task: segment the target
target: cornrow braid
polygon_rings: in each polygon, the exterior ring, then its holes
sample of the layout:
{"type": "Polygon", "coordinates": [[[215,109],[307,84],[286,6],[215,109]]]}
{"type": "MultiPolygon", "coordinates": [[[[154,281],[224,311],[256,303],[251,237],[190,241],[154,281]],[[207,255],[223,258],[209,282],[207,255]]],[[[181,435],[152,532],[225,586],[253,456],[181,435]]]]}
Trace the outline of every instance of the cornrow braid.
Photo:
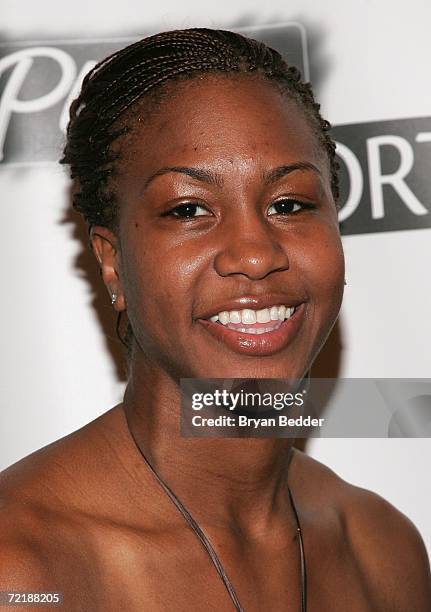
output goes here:
{"type": "Polygon", "coordinates": [[[73,205],[76,210],[82,213],[88,225],[101,225],[113,230],[117,229],[118,209],[115,195],[108,187],[108,179],[114,175],[115,162],[120,155],[112,150],[113,142],[131,129],[126,125],[120,126],[119,121],[136,102],[145,96],[155,96],[165,84],[207,73],[258,73],[278,86],[281,91],[297,101],[306,114],[328,156],[331,172],[331,184],[334,200],[338,200],[338,165],[335,158],[335,145],[329,133],[330,124],[320,116],[320,107],[315,101],[310,84],[302,82],[300,73],[295,67],[287,65],[278,52],[263,43],[230,31],[201,28],[191,28],[160,33],[141,40],[111,55],[100,62],[85,76],[79,96],[71,105],[66,144],[60,163],[69,165],[72,178],[77,180],[78,190],[74,192],[73,205]]]}

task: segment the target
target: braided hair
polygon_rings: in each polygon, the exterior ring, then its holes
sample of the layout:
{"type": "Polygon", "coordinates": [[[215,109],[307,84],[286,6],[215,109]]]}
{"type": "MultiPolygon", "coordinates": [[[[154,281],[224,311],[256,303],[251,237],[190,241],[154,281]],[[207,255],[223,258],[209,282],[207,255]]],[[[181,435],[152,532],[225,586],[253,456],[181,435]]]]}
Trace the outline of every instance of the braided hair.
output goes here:
{"type": "Polygon", "coordinates": [[[71,105],[66,144],[60,163],[69,165],[72,179],[76,180],[78,188],[74,192],[73,207],[83,215],[88,225],[100,225],[116,231],[118,219],[118,207],[115,194],[109,187],[109,180],[115,174],[115,163],[121,152],[113,150],[112,143],[131,129],[125,120],[128,111],[145,96],[145,101],[157,103],[157,97],[168,84],[204,74],[255,73],[277,86],[280,90],[298,103],[308,118],[329,159],[332,192],[336,202],[339,194],[337,162],[335,158],[335,145],[329,133],[330,124],[322,118],[309,83],[304,83],[297,68],[287,65],[278,52],[263,43],[230,31],[201,28],[191,28],[160,33],[143,39],[115,53],[98,63],[85,77],[80,94],[71,105]]]}

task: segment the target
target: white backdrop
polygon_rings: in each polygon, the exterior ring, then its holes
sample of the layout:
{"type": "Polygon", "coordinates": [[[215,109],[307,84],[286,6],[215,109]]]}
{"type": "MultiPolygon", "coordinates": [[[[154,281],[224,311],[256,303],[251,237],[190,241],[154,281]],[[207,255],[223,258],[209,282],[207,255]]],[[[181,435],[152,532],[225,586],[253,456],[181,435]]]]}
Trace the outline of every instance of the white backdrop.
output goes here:
{"type": "MultiPolygon", "coordinates": [[[[2,241],[1,246],[2,276],[0,301],[3,357],[1,366],[0,469],[89,421],[120,401],[123,386],[106,345],[104,332],[94,311],[92,290],[75,263],[81,249],[72,225],[64,222],[68,200],[68,181],[62,168],[52,163],[26,164],[4,164],[0,171],[2,241]]],[[[329,0],[317,4],[314,0],[274,0],[270,3],[242,0],[218,5],[188,0],[180,2],[161,0],[152,6],[139,0],[117,2],[77,0],[68,4],[51,1],[2,0],[2,34],[6,42],[146,35],[165,29],[195,26],[231,28],[294,21],[302,23],[307,31],[313,81],[313,63],[321,78],[315,84],[324,113],[335,125],[431,116],[431,82],[429,75],[431,4],[426,0],[411,0],[401,5],[390,0],[329,0]]],[[[339,375],[349,377],[430,377],[431,299],[429,264],[431,229],[402,230],[344,236],[348,283],[339,325],[342,348],[339,375]]],[[[431,447],[427,439],[342,440],[322,439],[311,442],[310,453],[350,481],[378,492],[409,516],[419,528],[431,552],[431,481],[429,474],[431,447]]],[[[106,296],[106,318],[110,318],[110,307],[106,296]]]]}

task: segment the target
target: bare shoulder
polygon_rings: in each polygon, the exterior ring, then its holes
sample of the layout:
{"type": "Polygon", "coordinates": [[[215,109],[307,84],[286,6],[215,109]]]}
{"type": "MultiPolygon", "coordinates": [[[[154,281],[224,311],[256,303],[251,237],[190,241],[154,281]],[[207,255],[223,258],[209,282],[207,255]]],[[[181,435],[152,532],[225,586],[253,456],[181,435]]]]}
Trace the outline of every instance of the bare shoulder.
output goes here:
{"type": "Polygon", "coordinates": [[[374,591],[381,594],[382,600],[393,606],[394,610],[408,610],[412,609],[425,612],[431,609],[431,581],[429,561],[423,540],[415,526],[406,516],[377,494],[351,485],[344,501],[343,511],[351,544],[367,582],[374,591]]]}
{"type": "Polygon", "coordinates": [[[34,544],[29,537],[22,537],[17,533],[12,524],[10,533],[6,534],[2,528],[0,531],[0,591],[16,590],[35,591],[39,592],[44,590],[48,591],[52,586],[49,565],[45,560],[43,553],[34,544]]]}
{"type": "Polygon", "coordinates": [[[127,470],[122,461],[122,436],[118,423],[119,416],[114,409],[78,431],[32,454],[0,473],[0,591],[14,586],[30,590],[35,585],[51,587],[52,578],[60,571],[62,558],[71,571],[75,562],[78,568],[87,551],[86,541],[91,541],[93,526],[97,520],[101,523],[114,507],[112,500],[116,498],[114,487],[120,487],[126,480],[127,470]],[[105,515],[101,514],[102,507],[105,515]]]}
{"type": "Polygon", "coordinates": [[[120,459],[128,445],[125,422],[121,409],[117,406],[76,431],[34,452],[9,467],[0,473],[0,512],[4,507],[5,499],[19,500],[24,503],[35,501],[47,501],[51,505],[60,504],[66,500],[77,499],[86,481],[92,481],[95,486],[103,472],[109,474],[113,468],[113,458],[120,459]]]}
{"type": "MultiPolygon", "coordinates": [[[[94,597],[85,558],[88,548],[83,544],[84,551],[77,551],[77,544],[80,540],[80,530],[75,530],[75,549],[73,549],[73,541],[68,532],[61,527],[65,524],[64,518],[52,517],[44,510],[39,511],[36,504],[29,504],[28,508],[10,501],[3,507],[0,517],[0,591],[19,594],[37,594],[41,596],[57,597],[62,601],[73,602],[73,609],[79,612],[90,609],[80,597],[80,585],[85,585],[88,598],[94,597]]],[[[21,600],[19,607],[24,610],[33,610],[34,604],[25,604],[21,600]]],[[[43,609],[53,609],[48,599],[46,605],[42,603],[37,605],[43,609]]]]}
{"type": "Polygon", "coordinates": [[[56,538],[56,530],[50,517],[40,500],[40,496],[32,496],[30,491],[26,495],[15,491],[6,480],[6,485],[0,488],[0,591],[37,591],[50,590],[53,570],[51,560],[55,557],[48,551],[61,547],[61,538],[56,538]]]}
{"type": "Polygon", "coordinates": [[[414,610],[418,612],[426,612],[431,609],[431,582],[429,561],[425,546],[418,531],[411,521],[391,504],[375,493],[347,483],[326,466],[296,450],[292,460],[293,484],[306,489],[309,503],[321,508],[329,504],[337,514],[342,524],[346,539],[366,587],[381,603],[382,609],[390,609],[395,611],[414,610]]]}

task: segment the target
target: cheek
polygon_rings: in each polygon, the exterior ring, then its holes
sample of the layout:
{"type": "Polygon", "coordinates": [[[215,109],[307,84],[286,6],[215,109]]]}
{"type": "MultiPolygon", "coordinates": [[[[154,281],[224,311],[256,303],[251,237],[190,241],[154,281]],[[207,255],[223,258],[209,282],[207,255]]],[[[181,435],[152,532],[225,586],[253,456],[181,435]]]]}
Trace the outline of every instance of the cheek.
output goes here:
{"type": "Polygon", "coordinates": [[[139,329],[146,335],[165,335],[172,337],[172,326],[177,328],[188,323],[191,309],[192,289],[197,270],[201,264],[201,255],[194,252],[184,244],[165,244],[160,235],[156,241],[149,231],[143,239],[138,233],[133,240],[128,240],[127,247],[123,249],[122,284],[126,297],[128,313],[134,329],[139,329]]]}
{"type": "Polygon", "coordinates": [[[304,275],[304,281],[306,285],[306,290],[317,307],[325,305],[327,309],[338,312],[340,307],[344,288],[344,277],[345,271],[343,250],[338,228],[334,223],[320,223],[313,235],[304,240],[301,256],[301,265],[304,275]]]}

